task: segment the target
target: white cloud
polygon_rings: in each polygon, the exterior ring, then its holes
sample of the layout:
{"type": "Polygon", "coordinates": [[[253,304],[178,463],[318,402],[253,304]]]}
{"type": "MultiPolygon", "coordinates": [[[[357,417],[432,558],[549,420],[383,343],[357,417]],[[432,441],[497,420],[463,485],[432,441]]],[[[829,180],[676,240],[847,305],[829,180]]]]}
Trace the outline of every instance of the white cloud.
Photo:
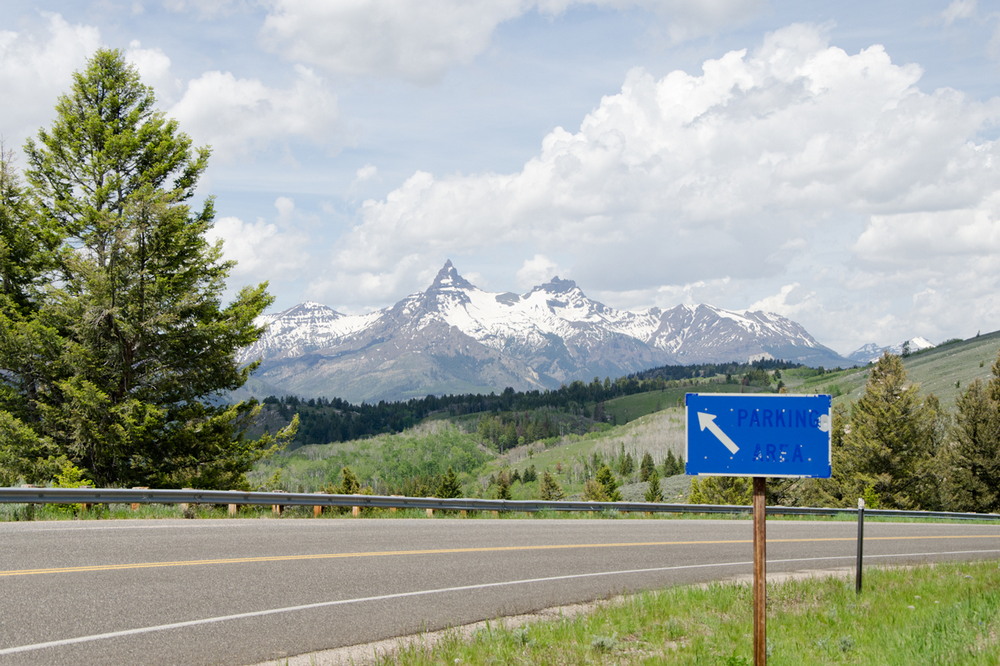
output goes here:
{"type": "Polygon", "coordinates": [[[228,72],[210,71],[189,82],[182,98],[169,112],[199,144],[207,143],[213,147],[213,154],[225,160],[245,157],[253,152],[272,146],[281,146],[291,141],[308,141],[322,145],[331,145],[338,131],[338,111],[336,98],[328,89],[323,80],[307,67],[296,66],[294,80],[289,87],[282,89],[268,87],[258,79],[239,78],[228,72]]]}
{"type": "Polygon", "coordinates": [[[602,284],[605,295],[620,290],[672,293],[672,285],[693,285],[726,279],[778,291],[784,285],[802,285],[758,301],[834,328],[837,314],[819,309],[826,279],[860,290],[868,278],[885,287],[895,285],[894,300],[907,300],[914,284],[931,278],[925,267],[948,255],[981,247],[995,253],[996,226],[993,205],[985,203],[997,178],[998,145],[980,135],[1000,119],[1000,101],[976,102],[951,89],[921,91],[919,66],[894,64],[880,45],[852,54],[828,45],[823,29],[795,24],[770,35],[754,51],[735,51],[705,63],[700,75],[676,71],[657,79],[642,69],[631,71],[618,94],[605,97],[574,132],[558,127],[545,136],[539,152],[516,173],[437,176],[419,171],[383,199],[365,202],[360,223],[343,239],[335,260],[344,275],[392,273],[385,286],[400,282],[402,265],[425,266],[443,254],[457,257],[486,246],[497,252],[557,256],[582,284],[602,284]],[[835,255],[845,262],[854,251],[868,268],[861,271],[817,260],[835,255]],[[914,231],[905,241],[889,231],[902,223],[914,231]],[[871,218],[870,226],[858,239],[856,222],[871,218]],[[887,277],[872,266],[896,263],[887,277]]]}
{"type": "Polygon", "coordinates": [[[96,27],[70,24],[59,13],[42,13],[45,23],[43,31],[39,35],[28,32],[0,31],[0,88],[3,92],[5,101],[0,107],[0,126],[7,146],[19,145],[51,118],[59,95],[66,93],[72,82],[72,73],[82,67],[87,59],[101,46],[100,32],[96,27]]]}
{"type": "Polygon", "coordinates": [[[314,64],[333,72],[352,74],[389,74],[420,82],[434,81],[453,63],[467,62],[486,48],[493,31],[498,24],[521,14],[527,4],[521,0],[492,0],[484,2],[454,0],[414,3],[407,0],[277,0],[261,31],[264,44],[292,60],[314,64]]]}
{"type": "Polygon", "coordinates": [[[953,0],[942,13],[942,17],[946,25],[950,25],[956,21],[962,19],[968,19],[976,16],[977,6],[977,0],[953,0]]]}
{"type": "Polygon", "coordinates": [[[519,288],[526,289],[542,284],[548,281],[563,272],[562,278],[568,275],[564,271],[560,271],[556,262],[545,256],[540,254],[536,254],[530,259],[524,261],[521,267],[516,274],[516,280],[519,288]]]}
{"type": "Polygon", "coordinates": [[[815,306],[815,293],[809,293],[803,294],[799,283],[790,283],[782,286],[779,293],[770,295],[751,304],[746,308],[751,311],[761,311],[777,313],[794,320],[799,313],[815,306]]]}
{"type": "Polygon", "coordinates": [[[242,284],[246,280],[258,279],[264,274],[270,279],[295,276],[306,269],[305,263],[310,255],[308,238],[290,225],[291,217],[294,211],[294,201],[280,197],[275,203],[278,214],[276,223],[260,219],[250,223],[233,216],[218,218],[207,236],[211,243],[222,239],[224,259],[238,262],[232,273],[233,282],[242,284]]]}
{"type": "Polygon", "coordinates": [[[699,2],[684,0],[487,0],[428,0],[418,3],[402,0],[275,0],[260,34],[266,47],[294,61],[312,64],[331,72],[344,74],[393,76],[420,83],[436,82],[451,66],[469,62],[488,48],[493,34],[500,24],[534,11],[556,16],[579,6],[593,6],[619,9],[642,8],[659,17],[671,42],[675,43],[710,33],[722,26],[740,22],[763,7],[763,0],[703,0],[699,2]]]}
{"type": "Polygon", "coordinates": [[[136,67],[144,84],[151,86],[157,95],[157,101],[161,106],[180,92],[182,85],[181,81],[171,74],[171,59],[159,48],[143,48],[140,41],[132,40],[126,52],[126,59],[136,67]]]}
{"type": "Polygon", "coordinates": [[[367,164],[357,170],[355,174],[355,183],[362,183],[370,180],[376,177],[378,172],[377,168],[371,164],[367,164]]]}

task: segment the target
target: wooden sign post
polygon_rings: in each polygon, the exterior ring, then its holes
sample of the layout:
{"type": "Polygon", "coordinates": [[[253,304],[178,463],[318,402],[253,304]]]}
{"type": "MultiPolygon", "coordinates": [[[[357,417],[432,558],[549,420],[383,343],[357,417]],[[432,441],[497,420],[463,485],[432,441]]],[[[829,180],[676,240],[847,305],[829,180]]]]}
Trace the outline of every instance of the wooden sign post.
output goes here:
{"type": "Polygon", "coordinates": [[[768,476],[791,478],[828,478],[831,474],[831,395],[752,394],[746,395],[690,393],[686,395],[686,473],[692,475],[753,477],[753,587],[753,649],[755,666],[766,666],[766,480],[768,476]]]}
{"type": "Polygon", "coordinates": [[[753,547],[754,553],[753,594],[753,650],[755,666],[765,666],[766,662],[766,477],[753,477],[753,547]]]}

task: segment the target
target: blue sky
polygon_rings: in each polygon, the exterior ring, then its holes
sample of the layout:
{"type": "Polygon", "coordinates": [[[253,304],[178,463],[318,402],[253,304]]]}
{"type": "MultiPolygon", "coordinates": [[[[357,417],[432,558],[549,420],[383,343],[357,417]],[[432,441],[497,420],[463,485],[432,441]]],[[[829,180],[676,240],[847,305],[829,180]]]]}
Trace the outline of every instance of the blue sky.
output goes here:
{"type": "Polygon", "coordinates": [[[805,325],[819,341],[845,354],[867,342],[890,344],[918,334],[936,342],[1000,329],[1000,145],[1000,9],[987,2],[832,2],[741,0],[231,0],[93,1],[7,0],[0,30],[0,134],[11,149],[51,121],[54,103],[96,48],[121,48],[156,92],[162,110],[214,155],[200,191],[217,199],[216,235],[237,264],[231,287],[268,280],[279,310],[309,299],[351,314],[382,307],[427,286],[446,259],[483,290],[521,292],[556,275],[576,280],[589,295],[613,307],[636,310],[691,302],[778,312],[805,325]]]}

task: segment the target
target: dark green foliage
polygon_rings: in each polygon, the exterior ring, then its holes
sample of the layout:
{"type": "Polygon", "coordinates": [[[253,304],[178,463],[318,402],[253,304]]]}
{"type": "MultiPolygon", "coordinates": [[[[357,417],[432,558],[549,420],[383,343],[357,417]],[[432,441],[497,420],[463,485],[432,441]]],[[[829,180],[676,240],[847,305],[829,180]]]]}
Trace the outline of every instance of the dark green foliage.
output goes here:
{"type": "Polygon", "coordinates": [[[337,494],[343,494],[347,495],[360,493],[361,489],[361,484],[354,472],[350,467],[344,466],[341,471],[341,482],[336,488],[337,494]]]}
{"type": "Polygon", "coordinates": [[[512,499],[510,488],[511,482],[506,470],[500,472],[496,479],[495,499],[506,500],[512,499]]]}
{"type": "Polygon", "coordinates": [[[867,496],[882,508],[936,510],[942,507],[941,488],[942,466],[937,457],[942,450],[944,422],[937,400],[932,396],[921,400],[917,387],[908,383],[905,370],[899,356],[884,354],[872,368],[864,394],[852,406],[847,422],[838,433],[839,424],[834,423],[833,478],[829,484],[832,500],[839,505],[854,506],[859,497],[867,496]]]}
{"type": "Polygon", "coordinates": [[[560,485],[547,469],[543,473],[540,484],[540,499],[548,501],[558,501],[564,499],[564,494],[560,485]]]}
{"type": "Polygon", "coordinates": [[[994,513],[1000,511],[1000,355],[992,367],[992,376],[987,384],[977,379],[971,383],[957,401],[954,434],[954,443],[950,452],[950,475],[948,484],[950,508],[959,511],[994,513]]]}
{"type": "Polygon", "coordinates": [[[457,475],[452,466],[448,466],[445,474],[441,477],[441,481],[438,487],[437,496],[441,498],[456,498],[461,497],[462,493],[460,484],[457,475]]]}
{"type": "Polygon", "coordinates": [[[692,504],[705,504],[738,505],[745,506],[752,503],[753,491],[751,478],[744,477],[706,476],[692,478],[690,495],[688,501],[692,504]]]}
{"type": "Polygon", "coordinates": [[[645,482],[649,480],[651,473],[655,472],[655,464],[651,454],[647,451],[642,456],[639,469],[639,477],[640,481],[645,482]]]}
{"type": "Polygon", "coordinates": [[[265,409],[287,422],[297,413],[302,421],[291,446],[348,441],[373,435],[403,432],[432,415],[461,416],[471,414],[485,414],[477,426],[482,439],[501,453],[515,446],[570,433],[583,434],[599,429],[607,417],[601,418],[605,408],[598,405],[620,397],[667,389],[668,383],[714,376],[725,371],[742,374],[758,367],[767,369],[801,367],[795,364],[776,361],[760,361],[753,364],[703,364],[688,366],[666,366],[615,380],[574,381],[556,390],[516,392],[509,388],[500,393],[429,396],[398,402],[354,405],[338,398],[269,397],[264,399],[265,409]]]}
{"type": "Polygon", "coordinates": [[[190,139],[154,108],[155,97],[119,51],[100,50],[76,76],[70,93],[60,98],[52,127],[26,143],[28,189],[33,208],[30,215],[16,213],[17,197],[5,196],[1,235],[9,252],[26,255],[16,272],[0,262],[5,291],[0,300],[0,409],[11,416],[6,427],[34,432],[38,442],[31,460],[42,465],[54,453],[80,467],[98,485],[224,488],[245,487],[244,474],[280,441],[269,435],[252,441],[241,434],[256,414],[255,404],[218,405],[218,396],[243,385],[252,369],[237,366],[234,352],[256,340],[261,331],[253,321],[271,301],[263,285],[242,290],[233,303],[224,307],[220,301],[232,263],[221,260],[221,247],[206,240],[214,215],[211,198],[197,211],[188,205],[208,160],[208,149],[192,149],[190,139]],[[38,239],[24,245],[24,230],[38,239]]]}
{"type": "Polygon", "coordinates": [[[672,450],[668,450],[667,454],[664,460],[663,467],[663,472],[664,478],[685,473],[683,457],[679,457],[674,454],[672,450]]]}
{"type": "Polygon", "coordinates": [[[529,483],[533,482],[537,480],[537,473],[536,469],[534,465],[528,466],[521,475],[521,479],[523,483],[529,483]]]}
{"type": "Polygon", "coordinates": [[[650,471],[647,479],[648,485],[644,498],[646,502],[663,502],[663,495],[659,475],[654,466],[650,471]]]}
{"type": "Polygon", "coordinates": [[[614,474],[609,466],[603,465],[598,470],[595,478],[597,482],[602,488],[607,498],[607,501],[611,501],[615,502],[622,501],[622,497],[619,488],[619,484],[614,474]]]}
{"type": "Polygon", "coordinates": [[[634,472],[635,468],[634,459],[630,452],[620,457],[619,468],[619,473],[623,478],[627,478],[634,472]]]}
{"type": "Polygon", "coordinates": [[[585,481],[582,496],[582,500],[586,501],[603,502],[610,501],[604,486],[595,479],[592,478],[585,481]]]}

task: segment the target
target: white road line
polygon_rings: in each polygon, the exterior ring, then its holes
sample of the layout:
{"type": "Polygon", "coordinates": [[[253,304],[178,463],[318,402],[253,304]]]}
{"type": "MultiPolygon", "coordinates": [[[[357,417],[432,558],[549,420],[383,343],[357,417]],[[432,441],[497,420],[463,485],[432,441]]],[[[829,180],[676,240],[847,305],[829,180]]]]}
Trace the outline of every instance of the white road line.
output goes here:
{"type": "MultiPolygon", "coordinates": [[[[177,629],[314,609],[406,598],[519,585],[608,576],[640,574],[670,571],[741,566],[752,566],[752,560],[709,564],[683,565],[642,569],[597,572],[527,579],[423,590],[323,602],[214,617],[104,633],[0,649],[0,657],[52,648],[177,629]]],[[[934,555],[960,555],[990,553],[1000,553],[1000,550],[969,550],[940,552],[866,556],[865,560],[896,557],[924,557],[934,555]]],[[[831,556],[823,557],[769,560],[767,564],[810,562],[824,560],[854,560],[856,556],[831,556]]]]}

